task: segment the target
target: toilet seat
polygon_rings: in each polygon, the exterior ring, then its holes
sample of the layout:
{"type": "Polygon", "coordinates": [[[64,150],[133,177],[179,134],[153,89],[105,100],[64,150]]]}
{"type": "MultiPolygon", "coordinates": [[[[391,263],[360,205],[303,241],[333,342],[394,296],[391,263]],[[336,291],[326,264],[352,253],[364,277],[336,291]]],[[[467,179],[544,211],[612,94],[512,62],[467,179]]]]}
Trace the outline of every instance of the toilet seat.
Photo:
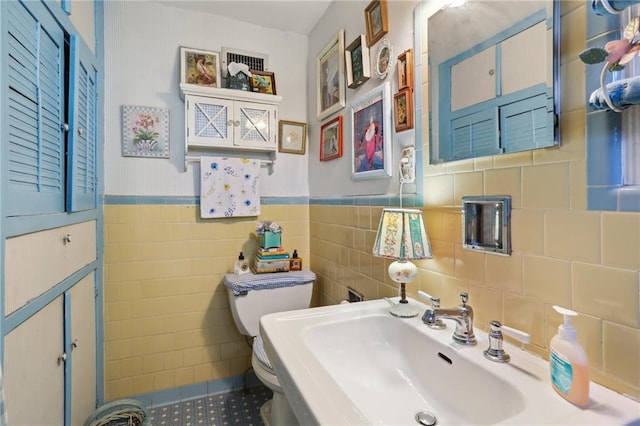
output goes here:
{"type": "Polygon", "coordinates": [[[253,351],[256,357],[260,362],[265,369],[270,373],[276,375],[275,371],[264,349],[264,345],[262,337],[259,335],[254,338],[253,345],[253,351]]]}

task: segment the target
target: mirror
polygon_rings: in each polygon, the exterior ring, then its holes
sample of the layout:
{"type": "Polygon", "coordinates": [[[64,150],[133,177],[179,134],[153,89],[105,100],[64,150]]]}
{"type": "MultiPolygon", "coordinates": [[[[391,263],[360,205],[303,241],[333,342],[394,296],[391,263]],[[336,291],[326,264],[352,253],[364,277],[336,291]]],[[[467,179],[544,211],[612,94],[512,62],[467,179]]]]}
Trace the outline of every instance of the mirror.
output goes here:
{"type": "Polygon", "coordinates": [[[559,144],[557,124],[559,81],[558,67],[559,1],[547,0],[515,1],[487,0],[468,0],[458,7],[445,6],[427,18],[428,37],[429,93],[428,101],[430,116],[430,163],[436,163],[550,147],[559,144]]]}

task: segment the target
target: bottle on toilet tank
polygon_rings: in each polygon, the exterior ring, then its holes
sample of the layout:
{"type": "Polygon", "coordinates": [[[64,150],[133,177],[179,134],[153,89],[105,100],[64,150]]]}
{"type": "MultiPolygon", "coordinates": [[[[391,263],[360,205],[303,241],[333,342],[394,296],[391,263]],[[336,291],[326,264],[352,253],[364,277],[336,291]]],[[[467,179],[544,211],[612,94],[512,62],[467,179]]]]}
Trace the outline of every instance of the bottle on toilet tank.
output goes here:
{"type": "Polygon", "coordinates": [[[552,386],[557,393],[571,403],[585,409],[589,403],[589,370],[587,357],[585,352],[577,340],[575,328],[570,323],[571,317],[578,315],[574,311],[553,305],[553,308],[564,317],[564,322],[558,328],[558,333],[551,339],[549,359],[552,386]]]}
{"type": "Polygon", "coordinates": [[[249,264],[247,260],[245,258],[242,251],[241,253],[240,251],[238,258],[235,262],[234,267],[234,274],[240,275],[245,274],[250,272],[249,264]]]}

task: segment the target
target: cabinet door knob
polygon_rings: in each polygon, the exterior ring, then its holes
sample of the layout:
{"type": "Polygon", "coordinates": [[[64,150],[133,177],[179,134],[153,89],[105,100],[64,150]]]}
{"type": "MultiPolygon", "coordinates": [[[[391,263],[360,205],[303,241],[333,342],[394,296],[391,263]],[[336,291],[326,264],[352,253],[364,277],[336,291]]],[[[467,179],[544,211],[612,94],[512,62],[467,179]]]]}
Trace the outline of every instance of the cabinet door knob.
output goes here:
{"type": "Polygon", "coordinates": [[[82,128],[78,128],[77,133],[78,131],[78,135],[82,136],[84,133],[84,129],[82,128]]]}
{"type": "Polygon", "coordinates": [[[65,353],[63,353],[58,356],[57,361],[58,365],[60,365],[65,362],[66,362],[67,358],[67,354],[65,353]]]}
{"type": "Polygon", "coordinates": [[[73,348],[78,348],[79,344],[79,340],[77,339],[76,339],[71,343],[73,344],[71,344],[73,348]]]}
{"type": "Polygon", "coordinates": [[[63,123],[61,126],[61,127],[64,132],[68,132],[69,130],[69,125],[67,123],[63,123]]]}
{"type": "Polygon", "coordinates": [[[63,236],[63,244],[65,244],[65,245],[71,242],[71,235],[68,233],[63,236]]]}

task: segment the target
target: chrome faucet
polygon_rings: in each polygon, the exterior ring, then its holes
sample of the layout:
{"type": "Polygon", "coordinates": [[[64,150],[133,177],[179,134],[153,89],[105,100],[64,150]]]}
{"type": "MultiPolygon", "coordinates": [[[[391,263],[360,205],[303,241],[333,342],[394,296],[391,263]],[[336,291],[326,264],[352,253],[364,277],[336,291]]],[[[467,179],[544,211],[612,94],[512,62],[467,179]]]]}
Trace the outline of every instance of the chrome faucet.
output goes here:
{"type": "Polygon", "coordinates": [[[473,327],[473,310],[471,306],[467,305],[468,299],[468,294],[463,291],[460,296],[462,304],[454,308],[442,308],[433,306],[425,311],[422,320],[425,324],[431,327],[441,319],[451,319],[457,324],[453,335],[453,340],[458,343],[466,345],[476,345],[477,341],[474,334],[473,327]]]}

